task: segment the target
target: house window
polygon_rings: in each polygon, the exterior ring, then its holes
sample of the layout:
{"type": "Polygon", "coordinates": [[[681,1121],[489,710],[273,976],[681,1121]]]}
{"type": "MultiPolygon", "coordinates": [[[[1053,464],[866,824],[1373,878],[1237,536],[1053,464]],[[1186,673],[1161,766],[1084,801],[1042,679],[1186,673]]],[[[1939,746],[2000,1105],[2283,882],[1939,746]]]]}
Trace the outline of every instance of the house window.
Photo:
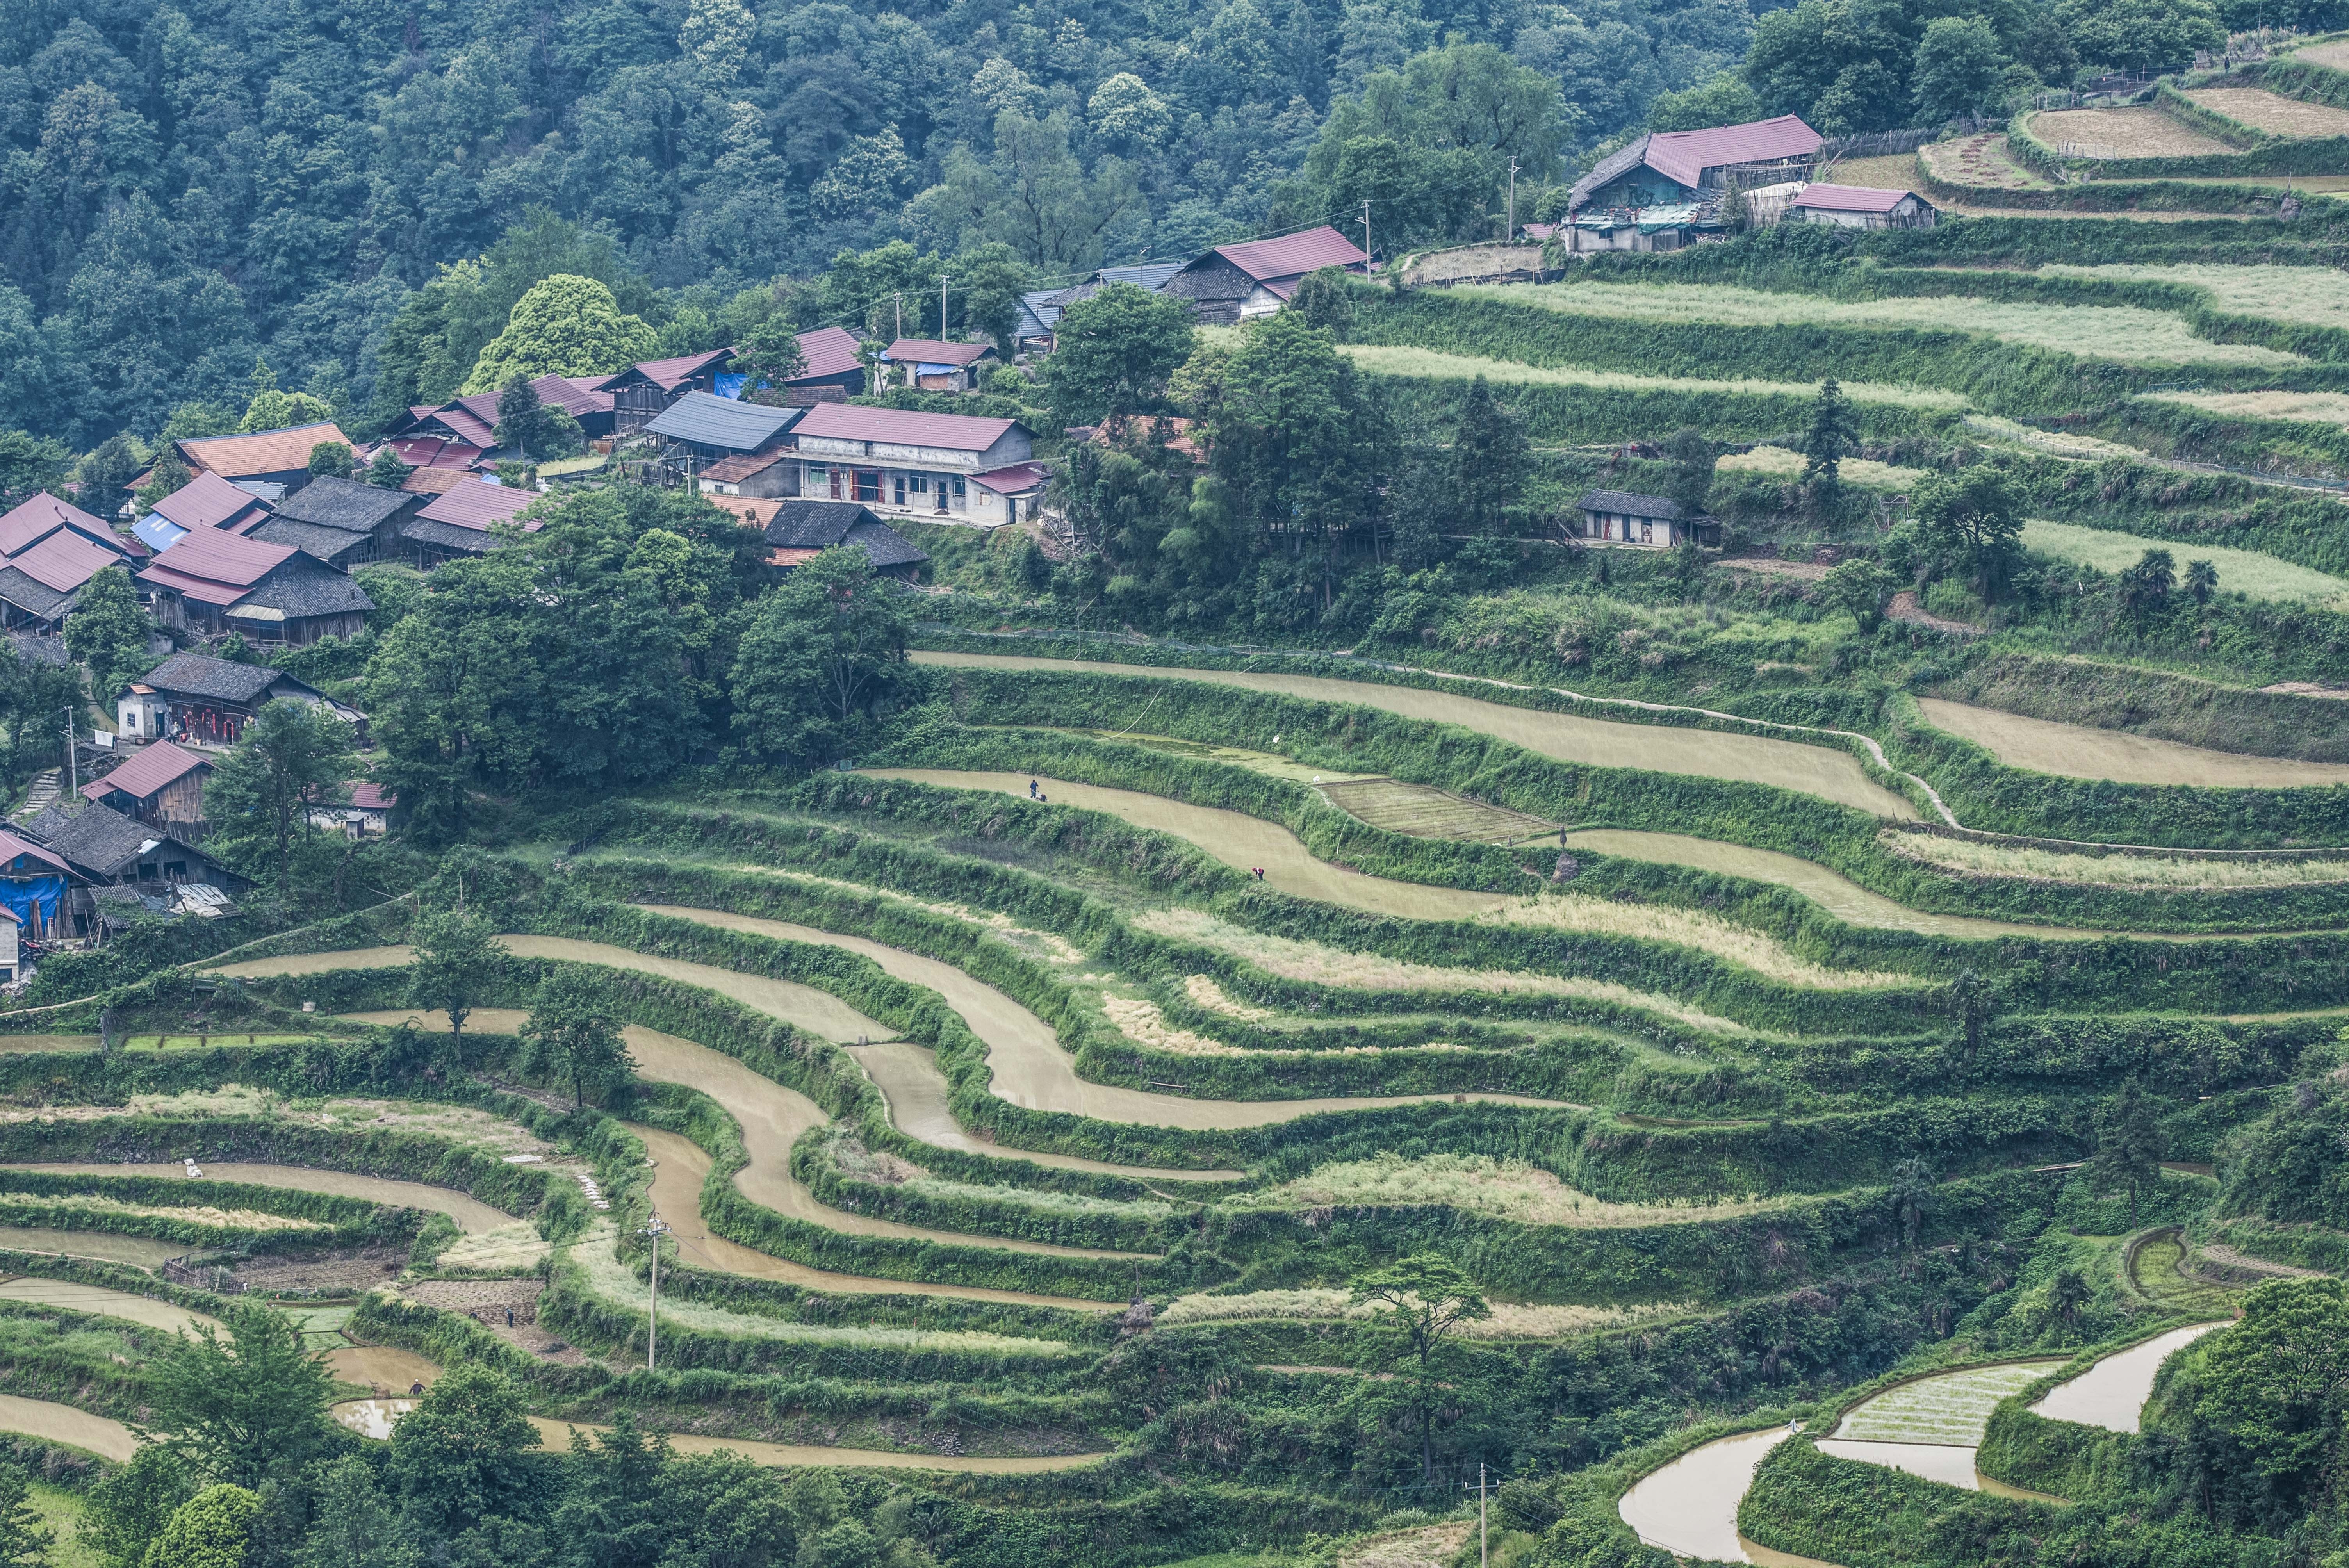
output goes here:
{"type": "Polygon", "coordinates": [[[140,881],[150,882],[157,880],[158,872],[156,866],[150,863],[141,863],[138,869],[140,881]]]}
{"type": "Polygon", "coordinates": [[[1649,544],[1653,542],[1653,527],[1651,520],[1642,519],[1640,524],[1640,543],[1649,544]]]}
{"type": "Polygon", "coordinates": [[[188,868],[186,862],[169,862],[163,867],[165,880],[175,882],[185,882],[188,879],[188,868]]]}
{"type": "Polygon", "coordinates": [[[855,500],[862,502],[879,502],[882,499],[882,475],[876,470],[860,470],[855,471],[854,479],[855,500]]]}
{"type": "Polygon", "coordinates": [[[906,490],[906,476],[901,472],[894,476],[895,480],[893,490],[895,505],[902,508],[907,504],[906,490]]]}
{"type": "Polygon", "coordinates": [[[909,488],[914,493],[926,495],[929,489],[929,477],[924,474],[915,473],[909,478],[909,488]]]}
{"type": "Polygon", "coordinates": [[[962,510],[966,504],[966,484],[963,476],[954,476],[951,481],[953,508],[962,510]]]}

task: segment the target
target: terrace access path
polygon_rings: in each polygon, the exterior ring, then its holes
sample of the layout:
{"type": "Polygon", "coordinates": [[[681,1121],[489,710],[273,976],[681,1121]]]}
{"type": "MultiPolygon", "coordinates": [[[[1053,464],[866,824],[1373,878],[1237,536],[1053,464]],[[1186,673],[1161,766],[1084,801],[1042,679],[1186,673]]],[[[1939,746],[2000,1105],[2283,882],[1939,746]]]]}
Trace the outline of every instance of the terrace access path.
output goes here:
{"type": "MultiPolygon", "coordinates": [[[[647,912],[771,938],[839,947],[868,956],[894,977],[938,992],[988,1047],[992,1094],[1016,1106],[1112,1122],[1198,1130],[1230,1130],[1274,1125],[1314,1115],[1440,1102],[1473,1101],[1557,1109],[1583,1109],[1562,1102],[1487,1092],[1258,1101],[1228,1101],[1156,1094],[1083,1080],[1050,1026],[1013,999],[943,962],[862,938],[780,921],[708,909],[647,904],[647,912]]],[[[1193,1172],[1163,1169],[1150,1173],[1161,1181],[1196,1179],[1193,1172]]],[[[926,1070],[937,1075],[930,1090],[944,1098],[946,1081],[932,1057],[926,1070]]]]}
{"type": "MultiPolygon", "coordinates": [[[[1724,712],[1617,698],[1591,698],[1560,688],[1525,687],[1500,681],[1413,670],[1447,682],[1445,690],[1257,670],[1224,670],[957,652],[916,651],[915,662],[953,667],[1022,669],[1196,681],[1319,701],[1379,708],[1404,717],[1461,726],[1551,758],[1587,766],[1680,774],[1758,783],[1822,798],[1885,819],[1909,820],[1918,814],[1906,799],[1874,781],[1853,756],[1832,747],[1759,732],[1807,733],[1863,742],[1881,766],[1889,766],[1874,738],[1848,732],[1771,724],[1724,712]],[[1690,713],[1740,726],[1733,731],[1609,721],[1487,701],[1450,687],[1480,686],[1514,690],[1546,690],[1571,699],[1658,714],[1690,713]]],[[[1386,667],[1364,660],[1366,673],[1386,667]]]]}

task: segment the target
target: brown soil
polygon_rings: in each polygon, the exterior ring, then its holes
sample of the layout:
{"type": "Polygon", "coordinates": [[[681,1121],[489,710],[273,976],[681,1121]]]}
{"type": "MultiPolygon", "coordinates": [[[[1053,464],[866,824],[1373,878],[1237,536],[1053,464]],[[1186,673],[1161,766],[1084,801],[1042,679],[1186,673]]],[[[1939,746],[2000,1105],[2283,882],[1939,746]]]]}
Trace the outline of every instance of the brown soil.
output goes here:
{"type": "Polygon", "coordinates": [[[2323,787],[2349,783],[2349,764],[2324,764],[2220,752],[2116,730],[2066,725],[1935,698],[1919,698],[1927,720],[1934,727],[1985,748],[2009,767],[2060,776],[2127,783],[2246,789],[2323,787]]]}
{"type": "Polygon", "coordinates": [[[200,1325],[219,1326],[216,1319],[165,1301],[78,1282],[19,1275],[0,1282],[0,1299],[46,1305],[94,1315],[115,1317],[174,1333],[200,1325]]]}
{"type": "Polygon", "coordinates": [[[1369,1538],[1341,1552],[1337,1558],[1339,1568],[1449,1568],[1476,1531],[1473,1521],[1446,1522],[1369,1538]]]}
{"type": "Polygon", "coordinates": [[[2257,688],[2263,695],[2295,695],[2330,700],[2349,700],[2349,688],[2303,682],[2282,682],[2257,688]]]}
{"type": "Polygon", "coordinates": [[[440,1377],[441,1367],[414,1352],[389,1346],[349,1346],[331,1351],[326,1359],[334,1375],[343,1381],[380,1390],[381,1396],[405,1395],[419,1383],[428,1387],[440,1377]]]}
{"type": "Polygon", "coordinates": [[[2120,159],[2233,154],[2240,150],[2194,129],[2151,106],[2044,111],[2033,114],[2029,120],[2030,132],[2050,146],[2067,143],[2109,150],[2109,156],[2120,159]]]}
{"type": "Polygon", "coordinates": [[[1187,680],[1382,709],[1407,717],[1453,724],[1511,742],[1544,756],[1584,765],[1674,773],[1758,783],[1820,797],[1882,817],[1910,819],[1917,814],[1909,802],[1873,782],[1856,757],[1837,749],[1766,736],[1595,719],[1485,701],[1473,696],[1474,682],[1450,682],[1433,689],[1255,670],[1238,671],[1145,666],[1005,655],[925,652],[914,654],[915,662],[949,666],[1040,669],[1131,677],[1187,680]]]}
{"type": "Polygon", "coordinates": [[[590,1358],[537,1324],[537,1302],[545,1288],[544,1282],[533,1278],[481,1281],[440,1280],[415,1282],[403,1294],[420,1304],[471,1316],[499,1338],[536,1357],[564,1365],[585,1365],[590,1358]]]}
{"type": "Polygon", "coordinates": [[[2256,88],[2209,88],[2185,91],[2184,96],[2195,104],[2270,134],[2296,139],[2326,138],[2349,135],[2349,111],[2282,96],[2256,88]]]}
{"type": "Polygon", "coordinates": [[[1765,557],[1726,559],[1719,564],[1729,570],[1753,573],[1761,575],[1780,577],[1808,583],[1822,581],[1833,568],[1831,563],[1823,562],[1792,562],[1765,557]]]}
{"type": "Polygon", "coordinates": [[[166,1261],[184,1255],[191,1250],[187,1243],[105,1233],[29,1227],[0,1227],[0,1250],[4,1250],[120,1263],[152,1271],[160,1267],[166,1261]]]}
{"type": "Polygon", "coordinates": [[[265,1294],[301,1292],[358,1294],[396,1275],[405,1264],[406,1252],[390,1248],[368,1248],[308,1255],[257,1256],[236,1264],[235,1274],[249,1289],[265,1294]]]}
{"type": "Polygon", "coordinates": [[[1371,779],[1319,786],[1323,796],[1346,812],[1371,825],[1413,837],[1504,844],[1556,833],[1558,825],[1536,817],[1431,787],[1391,779],[1371,779]]]}

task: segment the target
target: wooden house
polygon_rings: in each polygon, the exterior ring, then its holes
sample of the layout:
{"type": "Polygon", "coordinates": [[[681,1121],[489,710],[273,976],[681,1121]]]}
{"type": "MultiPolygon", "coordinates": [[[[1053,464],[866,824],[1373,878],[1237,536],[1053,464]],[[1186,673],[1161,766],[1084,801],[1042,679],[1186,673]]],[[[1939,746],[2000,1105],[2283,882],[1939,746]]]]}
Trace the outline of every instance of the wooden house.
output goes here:
{"type": "Polygon", "coordinates": [[[35,636],[55,632],[76,606],[79,591],[98,572],[115,564],[135,571],[146,552],[137,542],[119,534],[103,522],[43,492],[0,518],[0,627],[35,636]]]}
{"type": "Polygon", "coordinates": [[[0,903],[18,933],[37,940],[76,935],[72,919],[71,892],[88,884],[89,879],[71,867],[65,858],[27,835],[0,830],[0,903]]]}
{"type": "Polygon", "coordinates": [[[166,628],[208,637],[236,631],[253,642],[305,646],[326,636],[357,636],[373,603],[351,577],[292,545],[267,542],[215,530],[190,533],[137,573],[137,580],[152,590],[154,615],[166,628]]]}
{"type": "Polygon", "coordinates": [[[672,457],[691,457],[698,465],[781,449],[785,437],[806,410],[739,401],[699,390],[684,394],[643,427],[644,434],[663,438],[672,457]]]}
{"type": "Polygon", "coordinates": [[[328,565],[346,572],[357,564],[394,558],[399,553],[399,530],[425,504],[425,496],[342,479],[321,478],[275,505],[271,515],[243,531],[246,537],[268,543],[294,546],[328,565]]]}
{"type": "MultiPolygon", "coordinates": [[[[492,529],[518,521],[518,514],[543,498],[538,490],[502,485],[490,479],[477,478],[428,499],[399,530],[400,555],[426,572],[450,560],[481,556],[501,542],[492,529]]],[[[540,525],[535,520],[517,523],[525,531],[534,531],[540,525]]]]}
{"type": "Polygon", "coordinates": [[[269,508],[259,496],[212,472],[196,473],[186,485],[156,501],[133,525],[133,534],[152,551],[164,551],[195,531],[222,530],[243,535],[269,516],[269,508]]]}
{"type": "Polygon", "coordinates": [[[983,374],[1000,362],[991,344],[900,338],[893,342],[877,356],[885,373],[906,387],[954,393],[975,391],[983,374]]]}
{"type": "Polygon", "coordinates": [[[1578,506],[1583,515],[1582,539],[1587,542],[1667,549],[1688,542],[1708,548],[1719,547],[1719,521],[1704,514],[1688,515],[1679,502],[1669,498],[1606,490],[1595,490],[1585,494],[1578,506]]]}
{"type": "MultiPolygon", "coordinates": [[[[800,372],[785,379],[781,405],[804,407],[821,401],[841,401],[864,392],[867,377],[859,338],[839,326],[827,326],[795,335],[802,362],[800,372]]],[[[722,371],[712,377],[709,390],[720,397],[744,400],[761,388],[750,387],[747,371],[722,371]]]]}
{"type": "Polygon", "coordinates": [[[800,459],[799,495],[808,499],[856,501],[881,512],[992,526],[1019,520],[1002,493],[972,481],[1031,461],[1033,435],[1017,420],[849,405],[822,405],[806,410],[791,428],[790,439],[800,459]]]}
{"type": "Polygon", "coordinates": [[[793,453],[786,448],[777,447],[760,452],[725,457],[702,468],[695,477],[703,494],[770,499],[785,495],[797,478],[797,467],[793,453]]]}
{"type": "MultiPolygon", "coordinates": [[[[451,466],[461,448],[465,465],[484,460],[496,450],[501,390],[463,395],[438,406],[411,406],[409,420],[389,437],[397,450],[413,442],[418,455],[439,466],[451,466]],[[441,450],[425,451],[426,442],[440,442],[441,450]]],[[[590,440],[610,437],[614,430],[615,394],[602,388],[603,377],[569,377],[550,374],[534,378],[530,384],[542,404],[568,413],[590,440]]]]}
{"type": "Polygon", "coordinates": [[[715,377],[730,366],[734,351],[730,346],[698,354],[638,364],[592,384],[593,390],[612,396],[615,436],[634,435],[688,392],[714,393],[715,377]]]}
{"type": "Polygon", "coordinates": [[[157,740],[130,751],[112,771],[81,787],[80,793],[88,801],[115,810],[150,826],[177,834],[190,843],[201,841],[206,823],[202,789],[213,770],[212,761],[197,753],[166,740],[157,740]]]}
{"type": "Polygon", "coordinates": [[[361,746],[366,743],[366,715],[329,698],[284,671],[183,651],[135,681],[118,705],[118,729],[127,740],[167,740],[181,746],[233,746],[247,724],[273,701],[296,701],[329,711],[353,727],[361,746]]]}
{"type": "Polygon", "coordinates": [[[1188,301],[1196,318],[1204,324],[1226,325],[1275,312],[1288,302],[1306,275],[1330,266],[1357,273],[1365,271],[1371,258],[1332,226],[1324,225],[1297,233],[1216,247],[1183,266],[1166,280],[1159,292],[1188,301]]]}
{"type": "Polygon", "coordinates": [[[1067,309],[1090,298],[1112,284],[1126,283],[1153,294],[1162,292],[1169,281],[1191,264],[1184,260],[1100,268],[1078,284],[1023,294],[1013,336],[1016,350],[1022,352],[1050,352],[1061,316],[1067,309]]]}
{"type": "MultiPolygon", "coordinates": [[[[48,807],[24,825],[24,836],[62,860],[82,879],[83,887],[124,886],[160,891],[191,883],[207,883],[231,894],[247,890],[252,884],[176,836],[136,820],[105,806],[77,802],[79,809],[69,813],[60,806],[48,807]]],[[[86,892],[72,900],[73,926],[87,931],[94,909],[86,892]]]]}
{"type": "Polygon", "coordinates": [[[778,576],[787,575],[824,549],[843,546],[863,549],[880,574],[911,582],[930,558],[863,504],[828,500],[726,498],[714,502],[747,526],[759,529],[770,548],[769,564],[778,576]]]}
{"type": "Polygon", "coordinates": [[[1806,177],[1824,139],[1795,115],[1733,126],[1641,135],[1599,161],[1568,192],[1568,216],[1557,232],[1568,251],[1671,250],[1723,231],[1722,201],[1729,191],[1767,186],[1806,177]]]}

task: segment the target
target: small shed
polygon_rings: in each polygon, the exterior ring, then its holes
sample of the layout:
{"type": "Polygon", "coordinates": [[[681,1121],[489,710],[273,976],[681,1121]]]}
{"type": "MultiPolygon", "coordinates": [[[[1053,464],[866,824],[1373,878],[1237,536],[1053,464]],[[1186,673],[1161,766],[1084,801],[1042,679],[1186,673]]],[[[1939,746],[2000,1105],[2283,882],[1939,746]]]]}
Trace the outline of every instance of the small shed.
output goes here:
{"type": "Polygon", "coordinates": [[[702,491],[708,494],[770,499],[789,494],[799,472],[796,461],[786,460],[794,456],[785,449],[779,447],[761,452],[725,457],[706,466],[697,477],[702,491]]]}
{"type": "Polygon", "coordinates": [[[890,344],[879,356],[879,361],[899,375],[903,386],[927,390],[960,393],[974,390],[983,371],[999,362],[991,344],[901,338],[890,344]]]}
{"type": "Polygon", "coordinates": [[[1583,519],[1582,540],[1587,542],[1664,549],[1690,542],[1705,548],[1718,548],[1720,526],[1717,521],[1704,514],[1688,515],[1680,503],[1669,498],[1609,490],[1595,490],[1585,494],[1579,504],[1583,519]]]}
{"type": "Polygon", "coordinates": [[[206,826],[202,789],[213,769],[212,761],[195,752],[165,740],[157,740],[131,751],[112,771],[81,787],[80,794],[91,803],[105,806],[191,842],[199,841],[206,826]]]}
{"type": "Polygon", "coordinates": [[[1910,191],[1857,187],[1812,182],[1795,197],[1786,216],[1792,221],[1864,229],[1931,229],[1937,224],[1938,210],[1923,197],[1910,191]]]}

